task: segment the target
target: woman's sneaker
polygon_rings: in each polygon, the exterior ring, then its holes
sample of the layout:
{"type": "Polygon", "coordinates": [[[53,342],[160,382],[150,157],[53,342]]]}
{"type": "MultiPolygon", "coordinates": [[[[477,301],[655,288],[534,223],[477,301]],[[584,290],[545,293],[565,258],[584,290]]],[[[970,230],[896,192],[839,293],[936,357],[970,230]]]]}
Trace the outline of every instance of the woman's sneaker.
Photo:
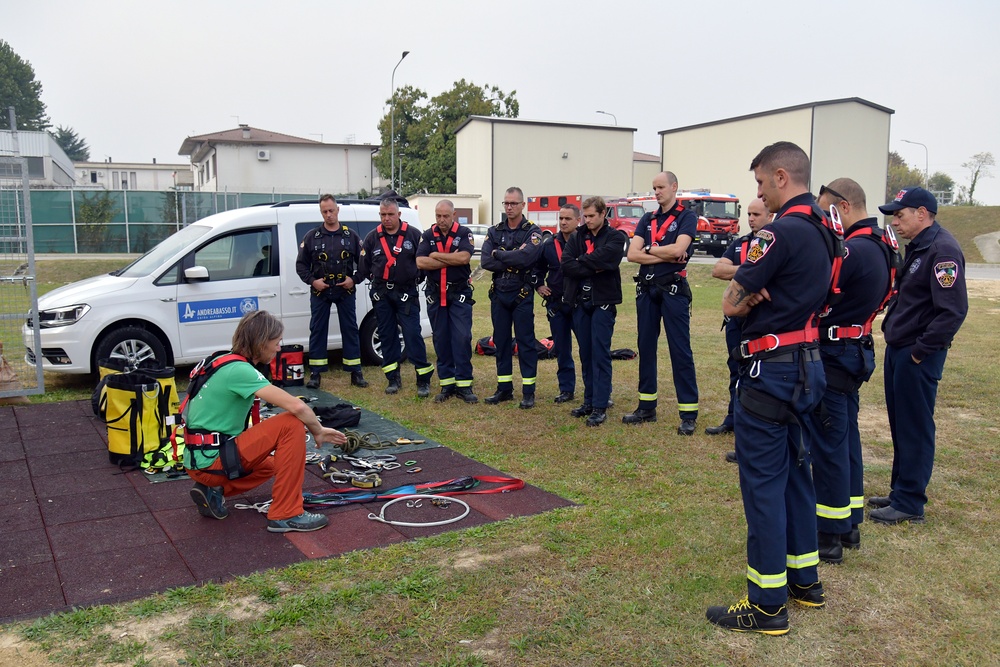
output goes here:
{"type": "Polygon", "coordinates": [[[282,520],[269,520],[267,528],[269,532],[279,533],[294,532],[308,532],[318,530],[328,525],[329,521],[328,516],[308,512],[304,512],[297,516],[282,520]]]}
{"type": "Polygon", "coordinates": [[[199,482],[194,485],[190,492],[190,496],[195,503],[200,514],[208,518],[213,518],[221,520],[226,518],[229,513],[225,505],[224,495],[220,487],[209,487],[199,482]]]}

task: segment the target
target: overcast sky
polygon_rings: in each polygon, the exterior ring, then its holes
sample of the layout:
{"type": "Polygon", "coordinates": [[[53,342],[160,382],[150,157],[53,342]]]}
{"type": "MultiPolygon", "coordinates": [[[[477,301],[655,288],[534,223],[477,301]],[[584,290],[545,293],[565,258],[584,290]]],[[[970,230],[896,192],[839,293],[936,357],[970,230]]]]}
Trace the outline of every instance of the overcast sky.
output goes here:
{"type": "MultiPolygon", "coordinates": [[[[658,131],[816,101],[856,97],[893,109],[890,144],[913,168],[925,169],[925,150],[902,139],[925,143],[930,172],[943,171],[967,186],[970,174],[960,166],[974,154],[989,151],[1000,159],[1000,4],[994,0],[916,1],[848,0],[839,2],[707,0],[686,2],[551,0],[377,2],[217,0],[159,2],[3,0],[0,37],[33,66],[53,125],[71,126],[89,143],[92,160],[185,162],[177,153],[185,137],[235,128],[238,123],[327,142],[378,143],[377,122],[388,109],[392,72],[404,49],[411,52],[396,70],[395,85],[414,85],[434,97],[462,78],[516,92],[522,119],[602,124],[614,121],[596,110],[613,113],[619,125],[636,128],[634,149],[658,155],[658,131]]],[[[993,178],[980,181],[976,199],[1000,206],[1000,167],[993,178]]]]}

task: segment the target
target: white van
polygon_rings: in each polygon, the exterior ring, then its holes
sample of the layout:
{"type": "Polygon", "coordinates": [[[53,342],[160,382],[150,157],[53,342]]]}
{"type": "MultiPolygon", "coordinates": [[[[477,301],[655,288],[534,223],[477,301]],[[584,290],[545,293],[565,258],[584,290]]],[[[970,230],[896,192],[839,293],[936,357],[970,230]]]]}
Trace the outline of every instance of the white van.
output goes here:
{"type": "MultiPolygon", "coordinates": [[[[302,282],[294,270],[300,241],[309,230],[323,223],[317,201],[258,205],[216,214],[185,227],[121,270],[61,287],[39,298],[41,352],[44,370],[68,373],[96,373],[98,359],[117,358],[132,364],[151,358],[163,366],[194,364],[215,351],[229,349],[235,325],[245,312],[262,308],[280,317],[285,326],[283,344],[309,345],[310,287],[302,282]]],[[[363,363],[379,366],[382,359],[367,281],[357,288],[356,297],[363,363]]],[[[379,224],[378,204],[341,203],[338,220],[363,238],[379,224]]],[[[23,329],[27,363],[35,364],[34,334],[30,317],[23,329]]],[[[328,349],[339,349],[343,346],[337,317],[332,313],[328,349]]],[[[418,214],[411,209],[401,206],[401,220],[420,229],[418,214]]],[[[421,328],[425,338],[432,333],[422,298],[421,328]]]]}

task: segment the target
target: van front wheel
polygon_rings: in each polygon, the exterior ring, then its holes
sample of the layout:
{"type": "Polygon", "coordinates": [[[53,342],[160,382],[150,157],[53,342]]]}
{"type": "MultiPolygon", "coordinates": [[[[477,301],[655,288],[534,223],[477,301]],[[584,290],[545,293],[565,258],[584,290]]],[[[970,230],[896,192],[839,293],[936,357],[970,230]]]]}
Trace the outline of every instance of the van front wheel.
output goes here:
{"type": "Polygon", "coordinates": [[[165,346],[156,335],[143,328],[135,326],[128,326],[109,331],[102,337],[95,348],[94,369],[99,360],[108,358],[122,361],[128,367],[137,368],[142,361],[154,361],[158,366],[163,367],[170,365],[165,346]]]}
{"type": "MultiPolygon", "coordinates": [[[[371,311],[362,321],[359,327],[359,332],[362,362],[366,365],[383,366],[381,347],[379,339],[376,316],[371,311]]],[[[401,352],[401,361],[407,358],[405,343],[400,328],[399,332],[401,352]]]]}

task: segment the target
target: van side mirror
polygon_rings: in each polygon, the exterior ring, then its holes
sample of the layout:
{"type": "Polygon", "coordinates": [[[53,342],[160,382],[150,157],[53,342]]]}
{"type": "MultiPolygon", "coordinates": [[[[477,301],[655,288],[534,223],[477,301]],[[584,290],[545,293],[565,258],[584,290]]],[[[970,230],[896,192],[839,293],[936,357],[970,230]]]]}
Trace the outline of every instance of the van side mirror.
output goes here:
{"type": "Polygon", "coordinates": [[[193,266],[184,270],[184,275],[187,282],[205,282],[209,281],[209,272],[207,268],[203,266],[193,266]]]}

